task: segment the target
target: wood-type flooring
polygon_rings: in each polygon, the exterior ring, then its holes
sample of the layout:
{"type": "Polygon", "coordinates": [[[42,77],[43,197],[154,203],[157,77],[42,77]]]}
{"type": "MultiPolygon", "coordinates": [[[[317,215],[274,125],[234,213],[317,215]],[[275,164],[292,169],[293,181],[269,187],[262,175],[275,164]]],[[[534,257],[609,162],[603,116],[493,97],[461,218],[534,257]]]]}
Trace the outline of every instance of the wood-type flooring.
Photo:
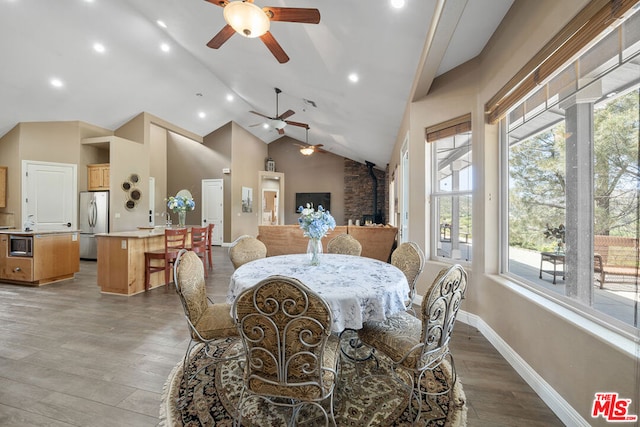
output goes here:
{"type": "MultiPolygon", "coordinates": [[[[163,387],[170,371],[182,358],[188,342],[188,333],[181,305],[173,288],[161,287],[131,297],[101,294],[96,282],[96,262],[81,260],[81,270],[74,279],[39,287],[29,287],[0,283],[0,426],[156,426],[159,422],[159,409],[163,387]]],[[[563,425],[560,421],[479,332],[469,325],[457,322],[451,347],[467,399],[468,411],[468,426],[546,426],[563,425]]],[[[208,295],[219,301],[224,301],[232,267],[225,248],[214,247],[214,271],[207,280],[208,295]]]]}

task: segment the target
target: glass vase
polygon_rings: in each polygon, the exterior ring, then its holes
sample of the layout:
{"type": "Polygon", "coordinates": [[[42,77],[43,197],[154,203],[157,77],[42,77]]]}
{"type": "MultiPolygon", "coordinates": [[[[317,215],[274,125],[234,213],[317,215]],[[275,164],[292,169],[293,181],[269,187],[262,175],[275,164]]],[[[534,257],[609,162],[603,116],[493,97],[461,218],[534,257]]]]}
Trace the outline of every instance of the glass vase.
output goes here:
{"type": "Polygon", "coordinates": [[[322,243],[321,239],[309,239],[307,250],[307,254],[309,258],[311,265],[319,265],[320,261],[320,256],[323,251],[322,243]]]}
{"type": "Polygon", "coordinates": [[[186,222],[186,211],[179,211],[178,214],[179,223],[179,227],[184,227],[186,222]]]}

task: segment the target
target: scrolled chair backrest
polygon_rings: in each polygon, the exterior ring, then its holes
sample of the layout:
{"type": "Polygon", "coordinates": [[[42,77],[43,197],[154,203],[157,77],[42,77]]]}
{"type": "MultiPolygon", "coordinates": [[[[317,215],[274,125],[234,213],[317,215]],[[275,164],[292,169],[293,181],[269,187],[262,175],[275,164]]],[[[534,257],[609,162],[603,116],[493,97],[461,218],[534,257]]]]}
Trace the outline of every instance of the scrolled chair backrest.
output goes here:
{"type": "Polygon", "coordinates": [[[402,270],[406,277],[410,287],[414,287],[418,277],[424,268],[425,262],[425,257],[423,252],[417,244],[413,242],[405,242],[398,246],[393,252],[391,258],[391,264],[402,270]]]}
{"type": "Polygon", "coordinates": [[[423,299],[421,307],[422,327],[421,341],[423,344],[421,357],[418,363],[427,368],[437,365],[449,352],[448,346],[458,312],[467,287],[467,274],[461,266],[457,264],[441,270],[423,299]]]}
{"type": "Polygon", "coordinates": [[[207,308],[208,302],[206,292],[206,284],[204,274],[204,268],[201,260],[194,252],[182,249],[179,253],[174,268],[174,281],[176,289],[182,303],[185,314],[191,323],[195,325],[207,308]]]}
{"type": "Polygon", "coordinates": [[[247,358],[245,377],[245,386],[254,392],[271,396],[288,397],[298,399],[315,399],[322,398],[326,392],[323,382],[323,376],[326,370],[323,366],[323,361],[325,346],[331,333],[332,313],[327,303],[318,295],[296,279],[282,276],[271,276],[241,293],[234,302],[233,311],[241,338],[244,344],[247,358]]]}
{"type": "Polygon", "coordinates": [[[241,236],[233,242],[229,250],[229,256],[234,268],[238,268],[248,262],[258,259],[265,258],[267,254],[267,249],[264,243],[252,236],[241,236]]]}
{"type": "Polygon", "coordinates": [[[361,255],[362,247],[359,241],[352,236],[348,234],[340,234],[330,240],[327,245],[327,249],[328,253],[341,254],[359,256],[361,255]]]}

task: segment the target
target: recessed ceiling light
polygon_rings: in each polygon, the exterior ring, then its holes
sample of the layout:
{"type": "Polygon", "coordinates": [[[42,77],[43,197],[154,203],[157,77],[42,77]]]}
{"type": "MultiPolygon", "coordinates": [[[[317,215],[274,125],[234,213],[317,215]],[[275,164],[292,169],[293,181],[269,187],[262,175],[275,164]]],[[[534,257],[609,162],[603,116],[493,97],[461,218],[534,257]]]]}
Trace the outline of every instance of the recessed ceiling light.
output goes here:
{"type": "Polygon", "coordinates": [[[264,129],[268,129],[269,127],[270,126],[266,123],[264,123],[263,126],[264,129]]]}
{"type": "Polygon", "coordinates": [[[64,84],[60,79],[56,78],[52,78],[50,81],[50,83],[53,87],[60,88],[64,86],[64,84]]]}
{"type": "Polygon", "coordinates": [[[160,46],[161,50],[164,52],[169,52],[170,50],[170,46],[166,43],[162,43],[160,46]]]}
{"type": "Polygon", "coordinates": [[[161,20],[157,20],[156,22],[158,26],[162,27],[163,28],[167,28],[167,26],[165,22],[161,20]]]}
{"type": "Polygon", "coordinates": [[[391,6],[397,9],[403,8],[405,5],[405,0],[391,0],[391,6]]]}
{"type": "Polygon", "coordinates": [[[198,116],[203,119],[206,118],[206,113],[202,112],[200,112],[199,111],[198,116]]]}
{"type": "Polygon", "coordinates": [[[358,74],[354,73],[350,73],[348,77],[351,82],[355,82],[354,83],[359,81],[359,77],[358,74]]]}
{"type": "Polygon", "coordinates": [[[228,94],[226,97],[226,100],[229,101],[229,102],[234,100],[234,96],[232,94],[228,94]]]}
{"type": "Polygon", "coordinates": [[[95,43],[93,44],[93,48],[96,52],[100,53],[104,53],[105,51],[105,46],[100,43],[95,43]]]}

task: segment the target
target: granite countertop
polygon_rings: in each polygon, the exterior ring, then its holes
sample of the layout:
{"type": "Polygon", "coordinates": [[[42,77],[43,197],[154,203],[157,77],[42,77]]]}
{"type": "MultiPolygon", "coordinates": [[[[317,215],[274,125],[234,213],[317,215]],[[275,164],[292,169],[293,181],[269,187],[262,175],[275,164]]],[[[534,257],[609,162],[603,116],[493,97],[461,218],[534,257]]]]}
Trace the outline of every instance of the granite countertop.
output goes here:
{"type": "Polygon", "coordinates": [[[62,234],[79,233],[79,230],[37,230],[25,231],[13,228],[11,229],[0,229],[0,234],[20,235],[25,236],[29,236],[51,234],[62,234]]]}
{"type": "Polygon", "coordinates": [[[160,228],[155,228],[150,230],[146,229],[142,230],[127,231],[123,231],[106,233],[101,233],[94,235],[97,237],[116,237],[123,238],[121,237],[130,238],[145,238],[164,235],[164,227],[160,228]]]}
{"type": "MultiPolygon", "coordinates": [[[[122,231],[96,234],[97,237],[103,237],[136,238],[145,238],[157,236],[163,236],[166,228],[165,226],[157,226],[152,228],[146,227],[141,227],[141,229],[130,231],[122,231]]],[[[194,227],[200,227],[197,225],[185,225],[188,230],[194,227]]],[[[177,226],[172,228],[178,228],[177,226]]]]}

